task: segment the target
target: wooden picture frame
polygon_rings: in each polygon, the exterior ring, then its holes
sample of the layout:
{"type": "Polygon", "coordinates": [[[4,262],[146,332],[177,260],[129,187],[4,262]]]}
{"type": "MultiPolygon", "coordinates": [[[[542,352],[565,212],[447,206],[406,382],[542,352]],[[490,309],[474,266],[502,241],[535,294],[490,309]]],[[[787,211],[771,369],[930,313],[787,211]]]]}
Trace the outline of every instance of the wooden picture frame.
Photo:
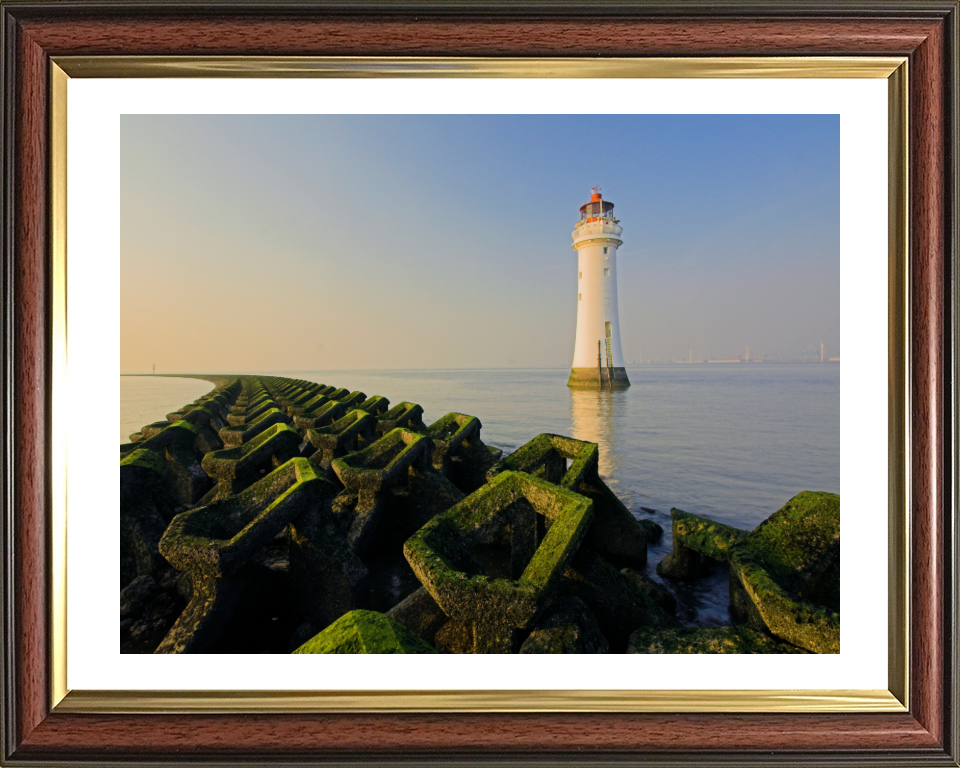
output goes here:
{"type": "Polygon", "coordinates": [[[5,764],[248,762],[398,763],[889,764],[958,765],[957,586],[957,91],[957,2],[742,2],[683,3],[602,2],[589,6],[560,3],[336,3],[98,2],[21,2],[2,0],[3,270],[3,596],[3,738],[0,757],[5,764]],[[908,268],[891,289],[903,291],[908,374],[890,387],[905,397],[905,481],[910,527],[905,545],[909,570],[905,642],[891,646],[907,673],[906,710],[858,712],[703,712],[673,701],[658,712],[576,711],[427,711],[254,711],[175,713],[158,704],[152,713],[56,706],[57,605],[50,592],[57,578],[53,511],[57,492],[51,431],[52,385],[63,341],[54,335],[63,296],[54,274],[60,211],[50,192],[58,174],[55,126],[57,61],[66,57],[94,73],[99,56],[143,57],[145,75],[158,56],[567,58],[572,57],[906,57],[909,73],[906,120],[909,180],[905,190],[909,227],[903,232],[908,268]]]}

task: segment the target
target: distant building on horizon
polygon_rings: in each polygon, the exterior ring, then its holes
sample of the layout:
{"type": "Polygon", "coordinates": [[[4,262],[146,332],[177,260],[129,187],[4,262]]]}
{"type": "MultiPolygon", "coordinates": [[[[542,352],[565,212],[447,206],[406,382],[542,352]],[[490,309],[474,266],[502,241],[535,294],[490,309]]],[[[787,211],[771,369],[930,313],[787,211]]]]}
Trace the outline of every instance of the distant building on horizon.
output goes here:
{"type": "Polygon", "coordinates": [[[574,387],[595,387],[628,388],[630,384],[624,365],[620,339],[617,294],[616,256],[621,240],[622,227],[612,213],[614,204],[603,200],[598,187],[594,187],[590,201],[580,207],[580,218],[573,232],[573,249],[578,252],[578,303],[576,339],[572,368],[567,385],[574,387]]]}

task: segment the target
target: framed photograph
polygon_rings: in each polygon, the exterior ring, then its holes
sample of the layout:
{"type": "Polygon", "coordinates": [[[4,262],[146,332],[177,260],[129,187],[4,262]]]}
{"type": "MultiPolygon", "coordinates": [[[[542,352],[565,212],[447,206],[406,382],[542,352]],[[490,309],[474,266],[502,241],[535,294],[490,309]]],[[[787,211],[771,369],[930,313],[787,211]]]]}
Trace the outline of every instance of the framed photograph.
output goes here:
{"type": "MultiPolygon", "coordinates": [[[[247,762],[347,763],[958,764],[956,435],[957,3],[818,4],[484,4],[28,3],[3,1],[4,511],[3,764],[247,762]],[[806,371],[837,400],[821,439],[808,423],[781,424],[782,439],[828,447],[819,497],[791,502],[835,507],[835,560],[805,580],[791,622],[763,611],[766,560],[743,537],[764,517],[749,509],[728,528],[699,515],[716,500],[687,478],[694,509],[667,511],[676,496],[646,496],[605,458],[587,454],[596,442],[657,468],[655,448],[641,452],[636,431],[610,437],[616,415],[597,420],[579,390],[607,409],[632,383],[678,391],[669,371],[701,372],[701,394],[719,385],[735,360],[738,370],[806,371]],[[318,534],[271,523],[255,535],[283,543],[241,585],[229,551],[192,550],[206,510],[254,492],[290,467],[290,477],[340,489],[324,503],[386,596],[425,595],[446,624],[411,634],[389,599],[334,636],[315,592],[339,581],[309,558],[318,534]],[[116,357],[124,373],[206,375],[164,423],[122,429],[121,459],[133,466],[169,422],[204,439],[202,488],[185,469],[171,494],[158,571],[117,538],[116,357]],[[658,334],[628,337],[638,315],[617,296],[617,281],[641,280],[629,259],[657,246],[654,222],[701,230],[704,243],[759,226],[716,201],[725,194],[749,198],[745,179],[774,181],[751,190],[763,207],[771,263],[790,251],[779,273],[752,280],[768,263],[732,252],[748,239],[730,236],[723,268],[690,258],[673,275],[673,305],[647,292],[658,334]],[[715,341],[676,350],[714,288],[766,307],[771,329],[797,321],[778,285],[803,295],[820,334],[805,351],[769,349],[768,336],[729,352],[715,341]],[[435,518],[406,500],[389,502],[420,522],[400,537],[405,563],[376,575],[367,552],[379,497],[365,486],[404,458],[420,486],[451,500],[435,518]],[[612,579],[678,602],[689,630],[622,631],[622,610],[586,572],[613,562],[612,579]],[[496,632],[461,604],[449,563],[466,559],[514,591],[504,604],[537,606],[496,632]],[[196,605],[255,603],[248,584],[298,571],[310,588],[230,636],[196,605]],[[117,628],[116,571],[124,588],[139,578],[190,601],[181,618],[130,634],[138,613],[117,628]],[[506,403],[534,386],[463,369],[566,365],[559,375],[569,428],[550,423],[550,409],[506,403]],[[487,538],[453,546],[433,521],[479,513],[479,494],[526,498],[487,538]],[[575,220],[569,275],[532,256],[523,275],[510,266],[554,214],[575,220]],[[228,451],[263,439],[245,432],[270,404],[278,408],[267,432],[291,443],[242,477],[228,451]],[[587,614],[565,654],[546,650],[552,596],[562,575],[567,603],[587,614]],[[606,541],[596,520],[624,501],[644,526],[642,563],[625,527],[606,541]],[[578,189],[570,211],[560,210],[574,161],[606,154],[580,170],[607,173],[614,188],[578,189]],[[400,651],[351,652],[367,621],[387,622],[400,651]],[[561,303],[576,278],[576,324],[564,329],[541,308],[561,303]],[[530,308],[515,338],[494,313],[523,304],[530,308]],[[148,366],[197,328],[195,352],[184,340],[169,371],[148,366]],[[361,370],[355,340],[379,344],[374,372],[361,370]],[[655,564],[671,585],[709,573],[709,585],[661,592],[655,564]],[[381,369],[435,368],[430,359],[456,370],[418,375],[381,369]],[[764,631],[726,629],[729,611],[764,631]],[[790,268],[826,264],[822,282],[790,268]],[[380,394],[407,408],[394,424],[380,394]],[[333,396],[337,431],[319,414],[333,396]],[[843,484],[845,540],[839,540],[839,485],[843,484]]],[[[779,407],[757,390],[738,420],[755,430],[779,407]]],[[[661,414],[681,441],[697,439],[682,404],[661,414]]]]}

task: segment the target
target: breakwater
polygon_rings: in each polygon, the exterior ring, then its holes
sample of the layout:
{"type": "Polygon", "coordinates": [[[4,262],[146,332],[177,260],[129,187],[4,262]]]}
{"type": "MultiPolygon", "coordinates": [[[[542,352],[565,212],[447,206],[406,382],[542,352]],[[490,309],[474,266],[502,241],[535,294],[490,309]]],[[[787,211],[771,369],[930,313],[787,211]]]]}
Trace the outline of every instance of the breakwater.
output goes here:
{"type": "Polygon", "coordinates": [[[204,377],[218,385],[214,391],[134,435],[121,449],[122,646],[127,650],[174,652],[280,652],[328,648],[381,649],[371,638],[392,638],[404,648],[403,627],[431,651],[474,652],[625,651],[639,627],[683,632],[670,613],[670,593],[642,575],[647,543],[660,532],[653,522],[636,522],[598,476],[596,444],[543,434],[506,458],[482,444],[479,419],[455,412],[427,426],[419,406],[297,380],[262,377],[204,377]],[[397,594],[396,578],[406,580],[406,589],[397,594]]]}

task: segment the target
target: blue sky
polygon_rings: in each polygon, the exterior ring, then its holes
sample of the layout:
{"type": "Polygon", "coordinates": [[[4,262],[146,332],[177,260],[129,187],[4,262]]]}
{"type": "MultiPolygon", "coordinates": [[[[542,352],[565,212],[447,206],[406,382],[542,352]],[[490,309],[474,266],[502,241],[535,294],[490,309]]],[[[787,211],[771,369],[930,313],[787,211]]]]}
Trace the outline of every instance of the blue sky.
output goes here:
{"type": "Polygon", "coordinates": [[[576,260],[569,234],[592,185],[599,184],[625,229],[618,259],[622,345],[626,360],[713,357],[755,352],[794,357],[822,339],[830,356],[839,355],[839,116],[142,116],[121,118],[121,370],[223,370],[570,366],[576,317],[576,260]]]}

